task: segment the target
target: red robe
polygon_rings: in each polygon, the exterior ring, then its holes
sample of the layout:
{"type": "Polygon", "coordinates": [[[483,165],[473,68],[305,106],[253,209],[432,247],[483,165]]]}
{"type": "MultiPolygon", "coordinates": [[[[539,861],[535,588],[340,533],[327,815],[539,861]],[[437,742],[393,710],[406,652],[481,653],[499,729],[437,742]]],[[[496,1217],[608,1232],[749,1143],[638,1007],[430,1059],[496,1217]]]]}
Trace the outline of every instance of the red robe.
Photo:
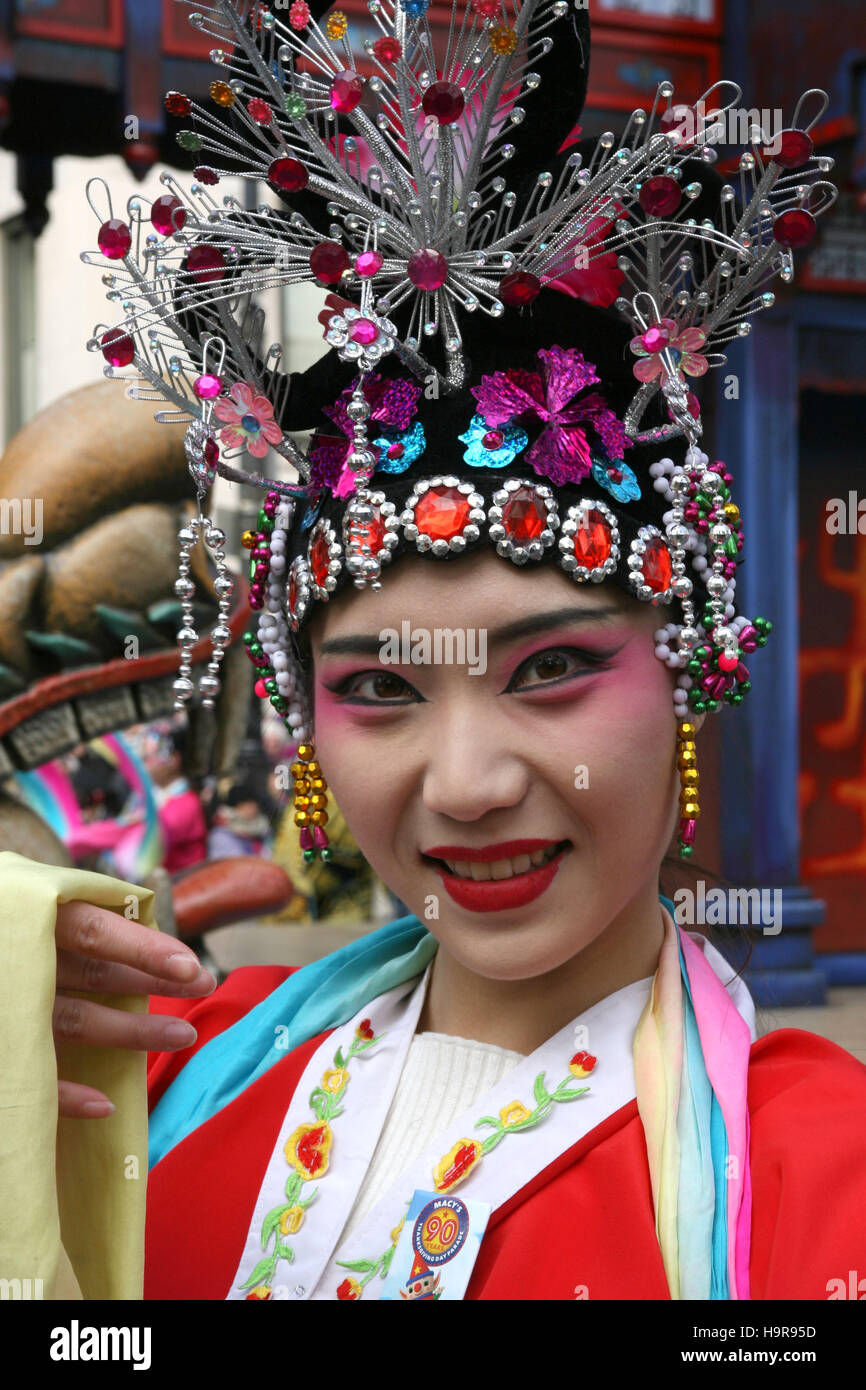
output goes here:
{"type": "MultiPolygon", "coordinates": [[[[831,1042],[801,1030],[782,1029],[762,1037],[752,1046],[749,1079],[753,1213],[751,1252],[751,1298],[827,1300],[829,1280],[849,1280],[849,1271],[866,1272],[866,1066],[831,1042]]],[[[467,1299],[528,1300],[649,1300],[670,1298],[656,1235],[645,1140],[634,1099],[576,1143],[492,1214],[466,1294],[467,1299]]],[[[235,1276],[259,1189],[289,1103],[309,1060],[328,1034],[324,1032],[288,1053],[237,1098],[168,1153],[150,1173],[147,1204],[145,1299],[224,1299],[235,1276]]],[[[196,1045],[182,1053],[152,1053],[149,1069],[150,1100],[153,1106],[194,1051],[245,1014],[292,973],[283,967],[247,967],[235,970],[212,996],[203,1001],[152,999],[151,1011],[183,1015],[199,1030],[196,1045]]]]}

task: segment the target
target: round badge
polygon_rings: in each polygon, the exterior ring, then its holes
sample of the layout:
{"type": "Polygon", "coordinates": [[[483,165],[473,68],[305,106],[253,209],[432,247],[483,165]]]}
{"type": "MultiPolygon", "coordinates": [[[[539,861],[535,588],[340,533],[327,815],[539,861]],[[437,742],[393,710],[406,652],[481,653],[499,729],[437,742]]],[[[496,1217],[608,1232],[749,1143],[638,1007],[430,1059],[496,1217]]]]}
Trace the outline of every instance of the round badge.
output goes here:
{"type": "Polygon", "coordinates": [[[461,1200],[453,1197],[442,1197],[429,1202],[421,1211],[414,1224],[412,1241],[414,1250],[424,1258],[428,1265],[435,1266],[445,1264],[455,1256],[465,1243],[469,1229],[469,1213],[461,1200]]]}

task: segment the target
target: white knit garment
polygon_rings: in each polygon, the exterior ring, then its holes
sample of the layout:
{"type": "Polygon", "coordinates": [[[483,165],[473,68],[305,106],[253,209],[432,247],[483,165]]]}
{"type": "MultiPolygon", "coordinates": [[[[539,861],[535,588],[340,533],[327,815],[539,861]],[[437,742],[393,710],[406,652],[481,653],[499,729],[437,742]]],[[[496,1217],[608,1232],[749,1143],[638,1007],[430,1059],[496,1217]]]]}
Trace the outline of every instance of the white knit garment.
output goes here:
{"type": "MultiPolygon", "coordinates": [[[[341,1237],[341,1244],[369,1213],[387,1190],[435,1137],[489,1090],[499,1083],[523,1058],[521,1054],[490,1045],[443,1034],[424,1032],[413,1038],[397,1089],[369,1168],[341,1237]]],[[[433,1178],[431,1170],[429,1186],[432,1190],[433,1178]]]]}

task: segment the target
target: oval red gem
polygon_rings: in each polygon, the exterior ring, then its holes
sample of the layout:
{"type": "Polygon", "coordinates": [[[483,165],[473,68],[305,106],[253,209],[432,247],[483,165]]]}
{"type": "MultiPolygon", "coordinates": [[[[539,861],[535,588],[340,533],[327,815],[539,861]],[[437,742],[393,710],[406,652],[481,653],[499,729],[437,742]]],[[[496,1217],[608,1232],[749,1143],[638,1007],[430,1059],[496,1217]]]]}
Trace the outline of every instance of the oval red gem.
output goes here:
{"type": "Polygon", "coordinates": [[[219,183],[219,177],[215,170],[209,166],[197,166],[193,171],[194,176],[197,181],[203,184],[211,186],[219,183]]]}
{"type": "Polygon", "coordinates": [[[195,280],[200,283],[214,283],[219,281],[223,278],[225,271],[225,258],[223,254],[218,248],[203,244],[191,248],[187,258],[187,269],[195,280]]]}
{"type": "Polygon", "coordinates": [[[268,181],[281,190],[293,192],[303,190],[307,185],[309,178],[308,170],[299,160],[289,157],[282,157],[273,161],[268,170],[268,181]]]}
{"type": "Polygon", "coordinates": [[[299,592],[299,587],[295,571],[293,570],[290,574],[288,589],[288,605],[290,617],[294,617],[295,615],[299,592]]]}
{"type": "Polygon", "coordinates": [[[586,508],[579,520],[573,539],[575,557],[579,565],[589,569],[597,568],[603,565],[610,555],[612,541],[611,528],[605,516],[597,508],[586,508]]]}
{"type": "Polygon", "coordinates": [[[815,218],[806,209],[792,209],[777,217],[773,224],[773,238],[782,245],[791,248],[797,248],[807,245],[814,239],[816,228],[815,218]]]}
{"type": "Polygon", "coordinates": [[[372,507],[373,515],[372,520],[364,525],[362,543],[368,545],[371,553],[375,556],[382,547],[386,531],[385,522],[379,506],[372,507]]]}
{"type": "Polygon", "coordinates": [[[131,246],[131,233],[128,225],[118,218],[111,218],[101,225],[97,239],[99,248],[103,255],[110,259],[120,259],[126,256],[131,246]]]}
{"type": "Polygon", "coordinates": [[[134,358],[134,344],[132,339],[129,335],[121,333],[118,329],[112,329],[103,334],[100,340],[101,349],[105,360],[115,367],[122,367],[128,365],[134,358]]]}
{"type": "Polygon", "coordinates": [[[672,576],[672,563],[670,553],[667,547],[659,537],[654,537],[647,543],[642,560],[641,570],[645,583],[655,592],[663,592],[670,587],[672,576]]]}
{"type": "Polygon", "coordinates": [[[330,87],[330,106],[339,113],[347,114],[354,110],[360,101],[362,96],[365,79],[355,71],[347,69],[337,74],[332,81],[330,87]]]}
{"type": "Polygon", "coordinates": [[[508,274],[501,280],[498,289],[498,296],[502,303],[510,307],[518,307],[532,302],[537,296],[541,289],[541,281],[534,275],[525,271],[517,271],[508,274]]]}
{"type": "Polygon", "coordinates": [[[325,241],[314,247],[310,255],[310,266],[315,278],[324,283],[335,283],[339,281],[351,262],[344,247],[336,242],[325,241]]]}
{"type": "Polygon", "coordinates": [[[643,209],[652,216],[667,216],[676,211],[682,200],[682,191],[678,183],[670,177],[662,175],[645,180],[641,186],[639,194],[639,201],[643,209]]]}
{"type": "Polygon", "coordinates": [[[467,498],[455,487],[441,485],[430,489],[419,499],[414,510],[415,524],[420,532],[434,539],[449,540],[461,534],[469,518],[469,504],[467,498]]]}
{"type": "Polygon", "coordinates": [[[502,432],[498,430],[490,430],[485,433],[482,438],[482,443],[485,448],[489,450],[496,450],[500,448],[504,441],[504,436],[502,432]]]}
{"type": "Polygon", "coordinates": [[[546,511],[543,503],[532,488],[521,486],[512,493],[502,510],[502,523],[509,539],[516,544],[523,546],[539,536],[546,524],[546,511]]]}
{"type": "Polygon", "coordinates": [[[167,193],[154,201],[151,208],[151,221],[155,230],[162,235],[170,235],[182,229],[186,220],[186,211],[180,199],[167,193]]]}
{"type": "Polygon", "coordinates": [[[421,248],[409,258],[407,265],[408,278],[416,287],[429,291],[436,290],[445,283],[448,273],[448,264],[446,258],[434,248],[421,248]]]}
{"type": "Polygon", "coordinates": [[[766,146],[762,150],[762,156],[767,160],[772,160],[784,168],[793,169],[801,167],[810,157],[814,148],[812,139],[807,132],[795,129],[788,129],[781,132],[772,143],[772,149],[766,146]]]}
{"type": "Polygon", "coordinates": [[[450,124],[458,120],[464,110],[465,100],[463,92],[457,84],[449,81],[438,81],[431,84],[424,93],[422,100],[422,108],[425,115],[434,117],[440,125],[450,124]]]}
{"type": "Polygon", "coordinates": [[[321,534],[313,541],[310,552],[310,563],[314,579],[319,587],[323,588],[328,577],[330,560],[328,540],[321,534]]]}

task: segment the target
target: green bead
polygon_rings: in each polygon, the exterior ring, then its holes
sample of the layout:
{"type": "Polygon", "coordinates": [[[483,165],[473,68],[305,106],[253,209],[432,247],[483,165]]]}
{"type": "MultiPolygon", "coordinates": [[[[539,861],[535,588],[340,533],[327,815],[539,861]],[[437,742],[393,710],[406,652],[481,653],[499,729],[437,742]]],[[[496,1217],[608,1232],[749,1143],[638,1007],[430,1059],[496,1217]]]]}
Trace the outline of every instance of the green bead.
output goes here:
{"type": "Polygon", "coordinates": [[[692,857],[693,852],[692,846],[685,844],[681,844],[679,850],[680,857],[684,859],[692,857]]]}
{"type": "Polygon", "coordinates": [[[247,647],[251,647],[255,640],[254,632],[248,631],[243,636],[243,642],[247,647]]]}
{"type": "Polygon", "coordinates": [[[751,683],[749,680],[740,683],[740,692],[744,694],[749,692],[751,688],[751,683]]]}
{"type": "Polygon", "coordinates": [[[696,712],[701,713],[706,711],[707,706],[705,701],[701,700],[696,700],[694,704],[694,708],[696,712]]]}
{"type": "Polygon", "coordinates": [[[274,695],[278,694],[278,686],[275,679],[265,679],[265,688],[269,695],[274,695]]]}
{"type": "Polygon", "coordinates": [[[255,577],[255,573],[257,565],[259,562],[255,560],[250,560],[249,565],[248,578],[249,576],[250,581],[253,581],[255,577]]]}
{"type": "Polygon", "coordinates": [[[251,642],[249,648],[251,655],[258,657],[263,655],[263,648],[261,643],[256,639],[251,642]]]}
{"type": "Polygon", "coordinates": [[[720,707],[720,703],[717,699],[711,698],[706,701],[705,704],[706,710],[713,713],[718,711],[720,707]]]}
{"type": "Polygon", "coordinates": [[[180,147],[188,151],[196,152],[202,149],[203,145],[203,140],[197,133],[187,130],[176,133],[176,141],[180,147]]]}
{"type": "Polygon", "coordinates": [[[326,862],[331,862],[333,858],[333,853],[330,848],[326,848],[321,851],[321,857],[322,861],[326,862]]]}
{"type": "Polygon", "coordinates": [[[257,524],[260,531],[269,533],[273,531],[274,527],[274,523],[273,519],[267,516],[263,509],[260,508],[257,519],[257,524]]]}
{"type": "Polygon", "coordinates": [[[280,713],[284,713],[288,708],[288,701],[283,697],[279,695],[271,695],[270,701],[274,708],[280,713]]]}
{"type": "Polygon", "coordinates": [[[726,556],[731,559],[736,558],[738,551],[736,537],[731,535],[725,543],[723,549],[726,556]]]}
{"type": "Polygon", "coordinates": [[[311,863],[315,860],[316,854],[315,849],[307,849],[303,851],[303,858],[306,863],[311,863]]]}
{"type": "Polygon", "coordinates": [[[740,693],[733,693],[731,697],[731,704],[735,706],[742,704],[743,699],[743,695],[740,693]]]}
{"type": "Polygon", "coordinates": [[[307,104],[303,97],[296,94],[290,94],[286,96],[284,103],[284,108],[288,116],[293,119],[300,119],[306,112],[307,108],[307,104]]]}
{"type": "Polygon", "coordinates": [[[702,510],[709,510],[712,506],[712,500],[704,493],[700,491],[696,493],[694,500],[702,510]]]}

